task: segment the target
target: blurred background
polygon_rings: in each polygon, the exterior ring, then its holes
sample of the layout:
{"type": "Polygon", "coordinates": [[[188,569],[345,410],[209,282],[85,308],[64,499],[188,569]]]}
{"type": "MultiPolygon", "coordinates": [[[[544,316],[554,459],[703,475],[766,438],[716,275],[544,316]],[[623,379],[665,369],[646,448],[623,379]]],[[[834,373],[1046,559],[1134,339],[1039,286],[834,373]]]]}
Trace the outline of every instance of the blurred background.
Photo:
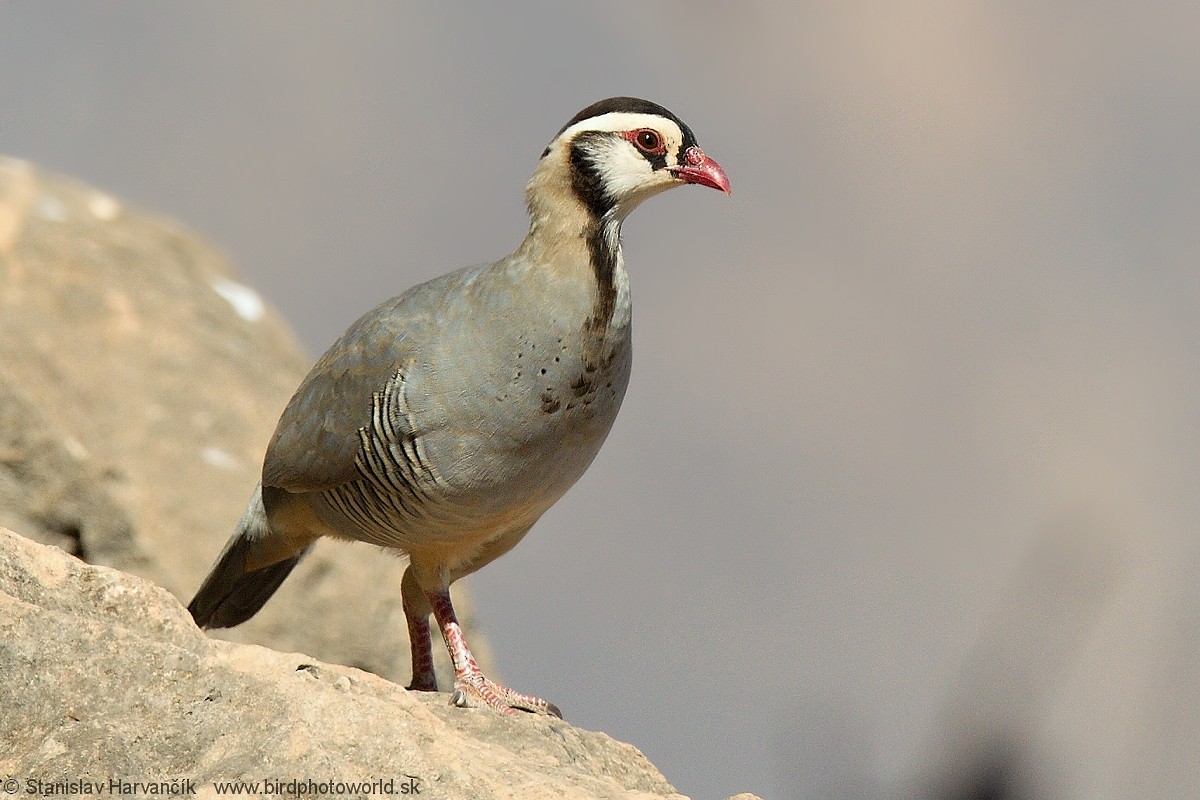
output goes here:
{"type": "Polygon", "coordinates": [[[1143,798],[1200,796],[1200,458],[1200,332],[1195,319],[1200,290],[1200,7],[1196,3],[948,2],[355,4],[62,2],[10,1],[0,5],[0,151],[76,177],[206,234],[293,324],[314,356],[369,306],[429,276],[508,253],[525,233],[522,187],[546,142],[576,110],[601,97],[631,93],[661,102],[686,120],[733,180],[733,199],[692,188],[647,203],[624,226],[635,303],[636,363],[624,410],[596,464],[513,553],[468,579],[504,680],[561,704],[569,721],[637,744],[684,794],[711,798],[749,790],[768,798],[953,797],[1143,798]]]}

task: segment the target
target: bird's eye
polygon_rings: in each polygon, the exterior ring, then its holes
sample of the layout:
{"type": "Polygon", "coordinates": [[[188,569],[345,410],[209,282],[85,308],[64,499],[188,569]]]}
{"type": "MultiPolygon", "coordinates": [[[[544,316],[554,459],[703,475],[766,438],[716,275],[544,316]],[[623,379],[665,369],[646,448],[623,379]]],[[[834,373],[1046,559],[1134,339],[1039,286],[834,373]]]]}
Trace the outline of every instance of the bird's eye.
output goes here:
{"type": "Polygon", "coordinates": [[[642,129],[634,132],[633,141],[637,147],[647,153],[658,154],[665,152],[661,137],[656,131],[649,129],[642,129]]]}

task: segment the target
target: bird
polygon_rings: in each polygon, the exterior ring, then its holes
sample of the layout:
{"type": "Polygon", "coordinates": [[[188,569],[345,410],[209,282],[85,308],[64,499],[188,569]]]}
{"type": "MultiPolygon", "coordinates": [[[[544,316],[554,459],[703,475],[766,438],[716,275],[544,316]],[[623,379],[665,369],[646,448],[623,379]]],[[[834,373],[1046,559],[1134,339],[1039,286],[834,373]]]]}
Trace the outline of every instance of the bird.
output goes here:
{"type": "Polygon", "coordinates": [[[408,556],[400,587],[413,658],[410,690],[436,692],[430,617],[438,627],[454,667],[453,705],[561,716],[558,706],[499,684],[483,674],[464,637],[448,592],[452,583],[509,551],[590,466],[612,426],[628,385],[631,365],[631,298],[620,238],[622,223],[641,202],[676,186],[699,185],[731,194],[729,178],[681,119],[658,103],[632,97],[612,97],[589,105],[569,120],[543,150],[525,190],[530,228],[515,252],[493,263],[453,271],[407,290],[363,315],[319,358],[287,404],[266,450],[260,481],[231,537],[187,608],[201,629],[233,627],[255,615],[320,537],[371,543],[408,556]]]}

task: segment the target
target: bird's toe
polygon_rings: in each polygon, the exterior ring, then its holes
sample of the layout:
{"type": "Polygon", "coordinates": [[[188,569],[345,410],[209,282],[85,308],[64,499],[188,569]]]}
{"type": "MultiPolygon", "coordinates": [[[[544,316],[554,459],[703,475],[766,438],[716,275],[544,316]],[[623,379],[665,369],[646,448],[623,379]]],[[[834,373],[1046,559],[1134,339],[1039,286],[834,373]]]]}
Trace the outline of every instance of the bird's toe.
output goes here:
{"type": "Polygon", "coordinates": [[[557,706],[542,699],[521,693],[487,678],[480,674],[460,677],[455,683],[455,689],[451,696],[451,704],[459,707],[486,706],[508,715],[514,714],[518,711],[541,714],[562,718],[562,714],[557,706]]]}

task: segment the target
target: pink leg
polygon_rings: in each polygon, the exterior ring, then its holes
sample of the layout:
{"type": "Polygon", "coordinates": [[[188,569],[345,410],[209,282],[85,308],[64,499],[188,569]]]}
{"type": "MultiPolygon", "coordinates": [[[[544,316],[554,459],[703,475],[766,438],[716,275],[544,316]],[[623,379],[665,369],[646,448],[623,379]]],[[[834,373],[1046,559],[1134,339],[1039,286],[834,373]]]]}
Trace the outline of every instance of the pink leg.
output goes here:
{"type": "Polygon", "coordinates": [[[507,714],[515,713],[514,709],[548,714],[561,718],[561,713],[556,706],[543,700],[516,692],[485,677],[480,670],[466,643],[452,606],[448,590],[442,589],[427,596],[434,615],[442,631],[455,671],[456,705],[467,705],[471,699],[507,714]]]}
{"type": "Polygon", "coordinates": [[[429,616],[431,612],[428,602],[407,570],[402,581],[402,596],[408,629],[412,660],[412,680],[407,688],[411,690],[436,692],[438,688],[433,661],[429,616]]]}

